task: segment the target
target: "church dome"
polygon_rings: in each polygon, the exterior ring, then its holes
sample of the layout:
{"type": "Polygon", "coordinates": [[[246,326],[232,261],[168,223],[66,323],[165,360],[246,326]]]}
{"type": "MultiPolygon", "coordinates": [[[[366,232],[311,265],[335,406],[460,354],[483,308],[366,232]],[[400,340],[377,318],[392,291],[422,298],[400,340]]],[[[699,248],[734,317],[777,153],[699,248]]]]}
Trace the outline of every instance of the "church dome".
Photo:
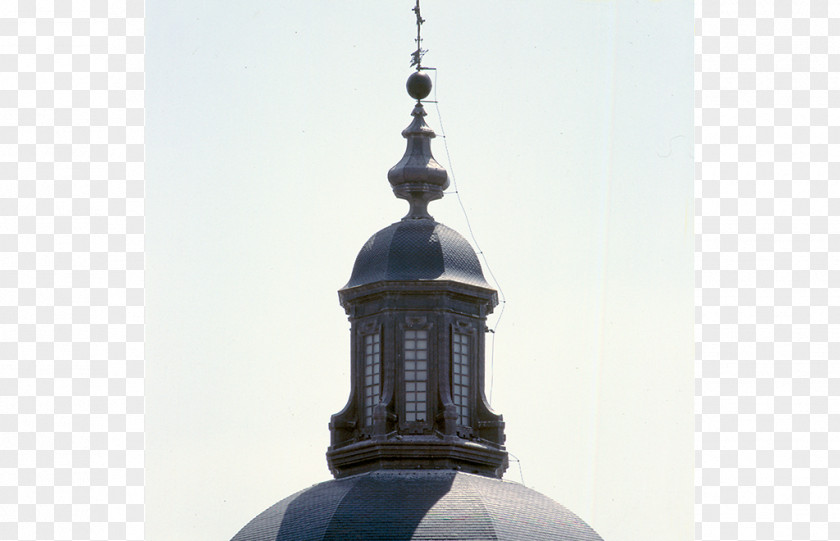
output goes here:
{"type": "Polygon", "coordinates": [[[517,483],[449,470],[381,470],[320,483],[280,501],[256,517],[235,536],[231,541],[382,540],[513,540],[602,541],[601,537],[576,515],[544,495],[517,483]]]}
{"type": "Polygon", "coordinates": [[[491,288],[484,276],[477,255],[466,239],[452,229],[431,219],[408,219],[393,224],[373,235],[364,245],[357,256],[351,277],[344,289],[351,288],[381,281],[449,280],[487,288],[491,288]]]}

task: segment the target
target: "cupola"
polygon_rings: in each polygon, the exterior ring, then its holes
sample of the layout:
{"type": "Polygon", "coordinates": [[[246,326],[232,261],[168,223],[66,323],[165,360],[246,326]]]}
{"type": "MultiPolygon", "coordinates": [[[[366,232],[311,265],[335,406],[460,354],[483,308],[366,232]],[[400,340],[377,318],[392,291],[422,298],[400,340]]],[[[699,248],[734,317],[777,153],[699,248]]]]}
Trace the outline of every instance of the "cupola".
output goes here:
{"type": "Polygon", "coordinates": [[[430,149],[435,133],[426,123],[422,100],[431,90],[431,79],[419,69],[408,78],[407,90],[415,101],[410,125],[401,133],[407,142],[404,156],[387,174],[396,197],[408,200],[410,210],[404,218],[374,234],[359,251],[348,283],[338,293],[351,324],[351,374],[350,397],[344,409],[331,417],[331,443],[327,455],[330,469],[336,478],[379,469],[451,469],[500,478],[507,465],[502,416],[491,411],[484,393],[486,319],[498,303],[497,292],[487,283],[474,250],[458,232],[434,220],[427,210],[428,202],[441,198],[449,183],[446,170],[436,161],[430,149]]]}

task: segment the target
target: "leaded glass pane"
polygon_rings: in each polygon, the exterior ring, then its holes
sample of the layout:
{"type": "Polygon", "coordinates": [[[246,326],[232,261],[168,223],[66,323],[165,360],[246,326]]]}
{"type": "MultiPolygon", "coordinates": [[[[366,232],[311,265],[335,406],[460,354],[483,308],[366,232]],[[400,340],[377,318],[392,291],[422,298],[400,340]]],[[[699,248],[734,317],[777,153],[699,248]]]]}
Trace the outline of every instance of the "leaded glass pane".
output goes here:
{"type": "Polygon", "coordinates": [[[379,373],[381,364],[380,349],[380,335],[377,333],[363,336],[364,344],[364,420],[365,426],[372,426],[373,408],[379,400],[381,390],[379,373]]]}
{"type": "Polygon", "coordinates": [[[403,347],[404,359],[403,370],[405,386],[405,421],[424,421],[426,416],[426,394],[427,364],[428,334],[427,330],[406,330],[404,334],[404,342],[403,347]]]}
{"type": "Polygon", "coordinates": [[[452,393],[453,399],[458,415],[458,424],[462,426],[469,426],[470,422],[469,397],[470,395],[469,372],[469,336],[463,333],[454,332],[452,340],[452,393]]]}

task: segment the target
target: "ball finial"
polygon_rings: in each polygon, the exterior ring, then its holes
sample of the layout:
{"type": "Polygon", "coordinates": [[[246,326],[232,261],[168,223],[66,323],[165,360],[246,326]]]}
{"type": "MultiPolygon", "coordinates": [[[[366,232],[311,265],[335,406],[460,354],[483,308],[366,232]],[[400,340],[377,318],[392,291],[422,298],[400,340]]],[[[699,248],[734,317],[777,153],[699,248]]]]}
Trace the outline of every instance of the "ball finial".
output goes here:
{"type": "Polygon", "coordinates": [[[421,100],[427,97],[431,91],[432,87],[432,82],[430,77],[425,73],[417,71],[410,75],[407,81],[406,86],[409,95],[417,100],[421,100]]]}

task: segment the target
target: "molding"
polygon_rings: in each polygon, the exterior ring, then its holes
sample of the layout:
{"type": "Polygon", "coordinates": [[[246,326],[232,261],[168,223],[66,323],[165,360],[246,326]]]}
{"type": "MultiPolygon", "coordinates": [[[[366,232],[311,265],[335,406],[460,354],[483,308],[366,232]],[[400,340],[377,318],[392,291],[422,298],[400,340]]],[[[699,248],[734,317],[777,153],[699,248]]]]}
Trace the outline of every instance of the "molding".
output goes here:
{"type": "Polygon", "coordinates": [[[431,327],[431,323],[426,316],[407,316],[405,319],[404,328],[412,330],[426,330],[431,327]]]}
{"type": "Polygon", "coordinates": [[[493,477],[500,478],[508,466],[508,456],[504,448],[457,439],[440,439],[434,436],[406,437],[385,441],[367,440],[338,448],[330,448],[327,453],[327,460],[334,477],[339,478],[374,470],[389,469],[451,469],[493,477]]]}
{"type": "Polygon", "coordinates": [[[371,318],[371,320],[365,321],[361,321],[357,322],[357,334],[362,335],[374,334],[378,331],[382,332],[381,331],[381,325],[378,320],[378,318],[371,318]]]}

